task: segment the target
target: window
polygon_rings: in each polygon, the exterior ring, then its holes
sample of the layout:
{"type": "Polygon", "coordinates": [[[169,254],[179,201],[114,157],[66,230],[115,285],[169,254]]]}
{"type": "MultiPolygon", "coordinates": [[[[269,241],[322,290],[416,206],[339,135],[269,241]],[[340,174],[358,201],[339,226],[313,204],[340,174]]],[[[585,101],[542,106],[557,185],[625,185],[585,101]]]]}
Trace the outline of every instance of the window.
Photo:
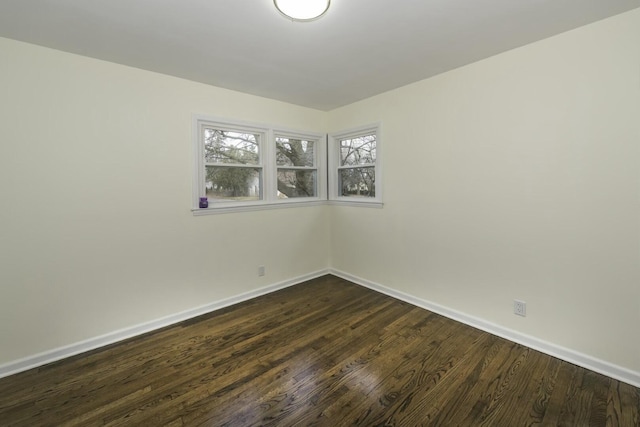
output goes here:
{"type": "Polygon", "coordinates": [[[382,202],[381,191],[380,143],[379,132],[379,126],[375,125],[337,134],[333,134],[329,136],[330,199],[337,202],[353,204],[380,206],[382,202]]]}
{"type": "Polygon", "coordinates": [[[324,135],[291,131],[228,121],[224,121],[200,117],[194,117],[194,156],[196,173],[194,179],[193,208],[194,214],[206,214],[229,211],[249,210],[326,201],[326,174],[321,166],[325,161],[324,135]],[[207,198],[208,208],[200,208],[200,198],[207,198]]]}
{"type": "Polygon", "coordinates": [[[315,152],[316,141],[304,139],[281,136],[276,136],[277,189],[279,198],[315,197],[318,195],[318,175],[317,162],[315,152]]]}
{"type": "Polygon", "coordinates": [[[255,130],[253,130],[206,126],[201,127],[203,132],[205,176],[204,184],[206,197],[211,201],[254,201],[263,199],[263,171],[261,155],[261,144],[265,134],[255,130]]]}

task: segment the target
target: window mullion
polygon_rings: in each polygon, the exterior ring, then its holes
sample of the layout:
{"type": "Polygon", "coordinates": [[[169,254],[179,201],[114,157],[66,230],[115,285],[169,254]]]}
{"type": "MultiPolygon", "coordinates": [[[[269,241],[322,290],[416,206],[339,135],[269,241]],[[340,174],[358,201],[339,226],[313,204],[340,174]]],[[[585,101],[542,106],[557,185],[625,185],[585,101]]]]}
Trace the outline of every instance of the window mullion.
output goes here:
{"type": "Polygon", "coordinates": [[[262,158],[261,156],[263,170],[264,190],[265,194],[263,200],[267,203],[275,201],[276,190],[273,185],[277,185],[275,163],[275,140],[273,132],[270,128],[264,134],[264,139],[262,149],[262,158]]]}
{"type": "Polygon", "coordinates": [[[280,170],[292,170],[313,171],[319,169],[316,167],[311,167],[289,166],[277,166],[277,169],[280,170]]]}
{"type": "Polygon", "coordinates": [[[352,165],[340,166],[338,167],[339,171],[341,169],[349,169],[368,168],[375,168],[376,165],[373,163],[367,163],[365,164],[352,165]]]}

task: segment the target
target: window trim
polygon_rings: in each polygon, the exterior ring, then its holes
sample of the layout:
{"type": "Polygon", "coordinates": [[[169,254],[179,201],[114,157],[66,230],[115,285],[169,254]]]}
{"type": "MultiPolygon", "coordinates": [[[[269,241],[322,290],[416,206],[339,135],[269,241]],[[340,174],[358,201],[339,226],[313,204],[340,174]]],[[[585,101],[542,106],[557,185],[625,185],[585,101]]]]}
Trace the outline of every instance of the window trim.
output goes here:
{"type": "Polygon", "coordinates": [[[193,159],[192,210],[193,216],[207,215],[231,212],[238,212],[291,207],[312,206],[326,204],[327,196],[326,161],[326,135],[321,133],[294,130],[278,126],[260,124],[224,118],[201,115],[193,115],[192,125],[193,159]],[[262,200],[252,201],[209,201],[209,208],[199,208],[199,201],[205,180],[205,170],[203,132],[204,127],[211,127],[220,129],[239,130],[254,132],[261,135],[259,164],[253,166],[261,169],[263,182],[262,187],[263,196],[262,200]],[[311,170],[316,170],[317,192],[315,197],[305,197],[282,199],[277,198],[277,172],[279,168],[276,159],[277,148],[275,140],[276,136],[280,137],[297,138],[314,141],[314,153],[315,159],[314,168],[307,168],[311,170]]]}
{"type": "Polygon", "coordinates": [[[338,132],[328,134],[328,183],[329,187],[328,192],[328,199],[330,204],[340,205],[383,208],[382,187],[382,158],[381,127],[380,123],[375,123],[338,132]],[[341,140],[362,136],[372,134],[376,134],[376,160],[373,165],[375,172],[375,197],[367,198],[357,198],[340,196],[338,175],[340,170],[345,168],[340,165],[340,149],[339,145],[341,140]]]}

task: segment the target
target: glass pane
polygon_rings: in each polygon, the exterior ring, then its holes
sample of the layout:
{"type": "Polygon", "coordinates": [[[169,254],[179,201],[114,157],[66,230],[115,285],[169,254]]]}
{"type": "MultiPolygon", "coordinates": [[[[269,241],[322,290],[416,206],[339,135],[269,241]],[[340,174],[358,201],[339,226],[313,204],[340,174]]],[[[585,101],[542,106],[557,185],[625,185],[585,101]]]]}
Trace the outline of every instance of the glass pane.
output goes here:
{"type": "Polygon", "coordinates": [[[314,142],[305,140],[278,137],[276,138],[277,158],[277,166],[293,166],[314,167],[314,142]]]}
{"type": "Polygon", "coordinates": [[[349,139],[345,139],[340,141],[341,166],[345,166],[369,164],[374,164],[376,159],[376,135],[372,134],[349,139]]]}
{"type": "Polygon", "coordinates": [[[242,167],[206,166],[205,190],[207,198],[213,200],[253,201],[262,199],[262,172],[260,168],[242,167]]]}
{"type": "Polygon", "coordinates": [[[205,162],[209,163],[232,164],[259,164],[259,135],[239,132],[207,128],[204,131],[205,162]]]}
{"type": "Polygon", "coordinates": [[[277,174],[278,180],[278,198],[313,197],[317,196],[316,189],[316,170],[295,170],[279,169],[277,174]]]}
{"type": "Polygon", "coordinates": [[[340,196],[345,197],[375,197],[375,168],[370,167],[362,168],[339,169],[339,180],[340,196]]]}

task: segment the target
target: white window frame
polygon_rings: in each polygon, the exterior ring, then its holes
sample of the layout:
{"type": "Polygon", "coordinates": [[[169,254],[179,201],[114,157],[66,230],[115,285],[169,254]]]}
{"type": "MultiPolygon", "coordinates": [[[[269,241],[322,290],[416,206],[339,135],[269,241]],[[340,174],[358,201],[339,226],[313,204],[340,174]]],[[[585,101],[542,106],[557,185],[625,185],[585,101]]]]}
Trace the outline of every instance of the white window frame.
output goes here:
{"type": "Polygon", "coordinates": [[[195,216],[235,212],[325,204],[327,199],[326,154],[326,135],[313,132],[305,132],[273,126],[199,115],[193,115],[193,176],[192,211],[195,216]],[[262,172],[262,199],[255,201],[215,201],[209,200],[208,208],[199,208],[199,199],[204,196],[206,170],[204,158],[204,128],[224,129],[244,131],[260,135],[259,148],[259,163],[248,167],[260,168],[262,172]],[[276,136],[281,137],[314,141],[314,168],[307,169],[317,171],[316,180],[317,189],[315,197],[304,197],[281,199],[277,198],[277,174],[278,168],[287,168],[276,165],[276,136]]]}
{"type": "Polygon", "coordinates": [[[326,155],[326,135],[322,134],[315,134],[303,133],[279,128],[273,130],[272,141],[273,139],[273,161],[275,169],[273,185],[270,193],[277,195],[277,173],[279,169],[316,171],[316,197],[306,197],[283,199],[278,199],[280,203],[298,203],[311,200],[320,201],[327,201],[326,155]],[[277,149],[276,138],[284,138],[305,140],[314,142],[314,167],[283,166],[277,165],[277,149]]]}
{"type": "Polygon", "coordinates": [[[382,148],[381,127],[378,123],[329,134],[328,137],[328,170],[329,200],[331,204],[381,208],[383,206],[382,189],[382,148]],[[375,197],[366,197],[358,198],[341,196],[339,185],[339,174],[341,169],[349,168],[351,167],[341,165],[340,142],[343,140],[372,134],[376,134],[376,159],[375,163],[366,166],[374,168],[375,178],[375,197]]]}

